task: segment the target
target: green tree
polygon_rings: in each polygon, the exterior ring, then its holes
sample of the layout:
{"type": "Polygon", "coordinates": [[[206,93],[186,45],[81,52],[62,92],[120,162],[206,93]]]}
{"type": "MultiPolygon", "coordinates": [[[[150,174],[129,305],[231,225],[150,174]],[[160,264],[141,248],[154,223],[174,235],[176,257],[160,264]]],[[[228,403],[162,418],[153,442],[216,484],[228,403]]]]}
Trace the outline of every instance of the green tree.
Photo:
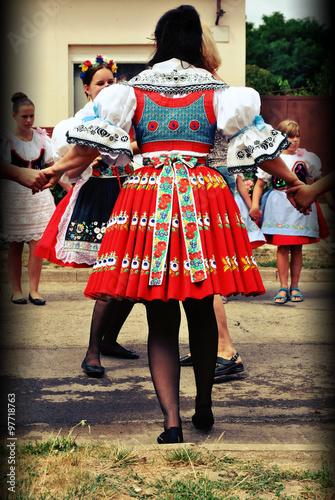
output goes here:
{"type": "Polygon", "coordinates": [[[310,18],[285,20],[284,16],[279,12],[275,12],[270,16],[263,16],[263,23],[256,29],[252,23],[246,23],[246,36],[247,76],[249,71],[248,67],[255,65],[270,72],[274,79],[267,78],[269,85],[263,92],[272,92],[283,86],[279,82],[288,82],[289,88],[294,89],[305,87],[319,87],[323,84],[323,89],[309,89],[309,93],[314,94],[327,93],[330,87],[332,71],[331,66],[331,53],[332,47],[331,30],[320,24],[315,20],[310,18]],[[276,86],[270,82],[275,80],[276,86]]]}
{"type": "Polygon", "coordinates": [[[270,90],[275,90],[279,89],[276,77],[268,70],[261,68],[255,64],[251,65],[246,65],[246,86],[251,87],[258,91],[260,94],[268,92],[270,88],[270,90]]]}

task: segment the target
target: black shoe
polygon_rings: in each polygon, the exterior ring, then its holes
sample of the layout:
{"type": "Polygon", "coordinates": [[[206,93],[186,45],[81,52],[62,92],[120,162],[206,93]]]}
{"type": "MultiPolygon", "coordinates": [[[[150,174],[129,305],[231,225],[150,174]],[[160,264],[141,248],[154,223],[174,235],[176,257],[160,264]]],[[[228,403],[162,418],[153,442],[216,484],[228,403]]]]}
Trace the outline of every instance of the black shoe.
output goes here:
{"type": "Polygon", "coordinates": [[[242,362],[238,363],[236,363],[236,361],[239,356],[238,352],[229,360],[221,357],[217,357],[217,365],[215,369],[214,377],[218,377],[224,375],[233,374],[238,373],[244,371],[244,367],[242,362]]]}
{"type": "Polygon", "coordinates": [[[212,427],[214,423],[214,419],[212,411],[210,406],[205,404],[200,406],[196,409],[196,413],[192,416],[192,422],[195,427],[199,430],[208,430],[212,427]]]}
{"type": "Polygon", "coordinates": [[[192,366],[192,359],[190,354],[188,354],[185,356],[180,358],[180,366],[192,366]]]}
{"type": "Polygon", "coordinates": [[[139,355],[135,352],[126,349],[116,342],[113,346],[109,346],[109,345],[103,342],[102,342],[100,351],[102,355],[110,356],[119,358],[128,359],[138,359],[139,355]]]}
{"type": "Polygon", "coordinates": [[[94,377],[99,378],[103,376],[105,372],[105,368],[104,367],[95,365],[91,366],[87,365],[86,361],[86,357],[82,362],[81,367],[86,374],[90,377],[94,377]]]}
{"type": "Polygon", "coordinates": [[[37,306],[42,306],[46,304],[46,303],[45,299],[38,299],[40,298],[33,299],[29,293],[29,301],[33,304],[37,306]]]}
{"type": "Polygon", "coordinates": [[[14,304],[22,305],[27,304],[27,300],[24,298],[17,299],[13,300],[13,295],[11,298],[11,302],[14,304]]]}
{"type": "Polygon", "coordinates": [[[157,439],[158,444],[168,444],[179,443],[183,443],[183,435],[181,427],[172,427],[162,433],[157,439]]]}

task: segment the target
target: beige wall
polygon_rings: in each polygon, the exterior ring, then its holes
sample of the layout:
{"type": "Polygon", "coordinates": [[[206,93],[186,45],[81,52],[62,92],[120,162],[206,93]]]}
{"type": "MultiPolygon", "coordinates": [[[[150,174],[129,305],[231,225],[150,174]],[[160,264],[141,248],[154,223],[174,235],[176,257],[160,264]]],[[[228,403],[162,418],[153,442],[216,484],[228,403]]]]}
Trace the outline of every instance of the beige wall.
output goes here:
{"type": "MultiPolygon", "coordinates": [[[[36,126],[51,126],[73,114],[73,62],[80,62],[99,53],[112,57],[116,62],[147,62],[152,52],[152,42],[147,39],[152,36],[156,22],[166,10],[179,6],[184,2],[169,0],[11,0],[6,17],[6,24],[1,36],[1,40],[8,68],[2,93],[3,101],[3,126],[12,126],[10,99],[12,94],[17,91],[24,91],[36,105],[36,126]]],[[[226,41],[217,42],[223,63],[219,71],[220,76],[230,85],[244,85],[245,69],[245,0],[222,0],[222,7],[226,12],[220,20],[217,36],[226,41]]],[[[204,21],[210,26],[215,26],[217,4],[217,0],[193,0],[192,4],[198,11],[204,21]]]]}

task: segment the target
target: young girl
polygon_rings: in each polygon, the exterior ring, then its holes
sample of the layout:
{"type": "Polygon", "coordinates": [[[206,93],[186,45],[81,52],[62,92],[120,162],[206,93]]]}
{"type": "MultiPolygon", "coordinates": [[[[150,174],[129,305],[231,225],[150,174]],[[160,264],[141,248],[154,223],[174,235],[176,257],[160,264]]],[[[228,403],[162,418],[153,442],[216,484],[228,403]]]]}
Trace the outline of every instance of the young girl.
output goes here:
{"type": "Polygon", "coordinates": [[[258,295],[265,292],[257,266],[253,260],[249,240],[231,192],[218,172],[206,166],[206,157],[213,146],[215,130],[230,140],[228,151],[228,168],[253,169],[260,161],[267,171],[280,175],[290,184],[300,183],[297,178],[277,156],[288,144],[285,136],[264,124],[261,131],[255,124],[260,105],[259,95],[252,89],[229,87],[203,68],[202,33],[199,15],[193,6],[184,5],[166,12],[160,19],[155,30],[155,54],[149,63],[151,67],[129,81],[106,88],[97,97],[97,117],[69,131],[68,140],[77,143],[56,165],[48,170],[51,185],[65,170],[90,163],[102,150],[118,152],[120,162],[123,156],[131,156],[129,132],[134,123],[137,142],[141,149],[144,165],[125,181],[113,211],[85,292],[86,296],[97,299],[92,322],[92,333],[97,337],[104,332],[104,322],[114,298],[141,301],[146,305],[149,330],[148,357],[153,384],[164,416],[164,431],[158,438],[158,443],[175,443],[183,441],[179,402],[179,388],[180,374],[178,336],[181,317],[179,301],[183,303],[188,322],[190,346],[196,385],[195,413],[191,420],[197,429],[209,429],[214,423],[211,397],[217,354],[218,335],[212,296],[233,294],[258,295]]]}
{"type": "MultiPolygon", "coordinates": [[[[63,266],[80,268],[93,266],[97,256],[106,226],[122,185],[127,175],[133,172],[133,167],[129,165],[115,167],[111,158],[108,154],[101,153],[100,158],[96,160],[88,167],[71,170],[65,178],[75,183],[74,188],[58,205],[35,251],[35,255],[63,266]]],[[[59,123],[54,129],[52,138],[55,160],[60,159],[72,146],[66,142],[66,133],[68,129],[87,115],[94,112],[94,102],[99,92],[107,86],[114,84],[117,73],[117,66],[109,57],[98,55],[91,60],[86,60],[81,66],[81,77],[85,93],[89,100],[89,104],[85,114],[80,110],[74,117],[59,123]]],[[[113,356],[134,359],[138,358],[138,354],[124,348],[116,342],[118,331],[131,311],[133,304],[128,301],[115,302],[115,310],[107,327],[109,343],[104,346],[104,352],[113,356]]],[[[101,377],[104,373],[104,368],[97,362],[88,362],[92,347],[91,345],[83,369],[88,376],[101,377]]]]}
{"type": "MultiPolygon", "coordinates": [[[[43,260],[33,255],[38,241],[41,237],[55,209],[55,204],[50,189],[33,195],[32,190],[11,180],[2,181],[1,205],[2,225],[2,238],[9,242],[8,259],[8,267],[12,288],[12,294],[11,299],[14,304],[26,304],[27,300],[23,295],[21,283],[22,263],[22,255],[24,243],[28,241],[29,249],[28,272],[29,280],[29,300],[32,304],[42,306],[47,302],[41,296],[38,290],[43,260]]],[[[33,129],[35,114],[35,107],[33,103],[24,93],[18,92],[12,96],[13,108],[13,115],[16,125],[14,131],[5,131],[2,136],[4,153],[2,159],[20,168],[38,170],[53,164],[51,141],[44,130],[37,128],[37,130],[33,129]]]]}
{"type": "MultiPolygon", "coordinates": [[[[276,176],[272,176],[259,169],[257,173],[258,178],[253,192],[252,207],[249,214],[253,217],[259,210],[259,202],[266,182],[272,181],[273,188],[263,196],[261,206],[263,217],[261,228],[266,237],[268,243],[278,246],[277,253],[277,266],[280,283],[280,289],[274,299],[274,303],[285,304],[289,299],[293,302],[301,302],[303,297],[298,286],[302,267],[302,245],[316,242],[329,235],[327,227],[319,205],[313,203],[311,212],[308,216],[298,212],[292,205],[288,199],[285,190],[285,183],[276,176]],[[288,285],[289,278],[289,270],[291,283],[290,289],[288,285]]],[[[300,128],[298,123],[292,120],[285,120],[279,124],[277,129],[287,134],[290,144],[289,148],[283,151],[282,157],[288,167],[306,184],[307,179],[316,180],[321,177],[321,161],[315,154],[300,148],[300,128]]]]}
{"type": "Polygon", "coordinates": [[[266,243],[266,239],[261,230],[255,221],[258,221],[261,216],[261,211],[253,215],[253,218],[250,217],[249,212],[252,206],[252,200],[250,196],[249,191],[245,183],[243,174],[235,174],[236,185],[234,197],[238,207],[239,207],[243,220],[245,223],[247,231],[251,246],[253,249],[261,246],[266,243]]]}

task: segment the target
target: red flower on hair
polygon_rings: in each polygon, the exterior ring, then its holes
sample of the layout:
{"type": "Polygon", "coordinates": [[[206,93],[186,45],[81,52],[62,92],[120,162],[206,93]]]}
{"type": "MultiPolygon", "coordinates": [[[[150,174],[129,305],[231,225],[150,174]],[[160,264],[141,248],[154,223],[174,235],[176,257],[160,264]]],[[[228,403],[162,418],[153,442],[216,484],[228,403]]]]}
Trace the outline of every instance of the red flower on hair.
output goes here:
{"type": "Polygon", "coordinates": [[[85,60],[87,61],[84,61],[83,65],[90,67],[91,65],[91,61],[89,60],[85,60]]]}

